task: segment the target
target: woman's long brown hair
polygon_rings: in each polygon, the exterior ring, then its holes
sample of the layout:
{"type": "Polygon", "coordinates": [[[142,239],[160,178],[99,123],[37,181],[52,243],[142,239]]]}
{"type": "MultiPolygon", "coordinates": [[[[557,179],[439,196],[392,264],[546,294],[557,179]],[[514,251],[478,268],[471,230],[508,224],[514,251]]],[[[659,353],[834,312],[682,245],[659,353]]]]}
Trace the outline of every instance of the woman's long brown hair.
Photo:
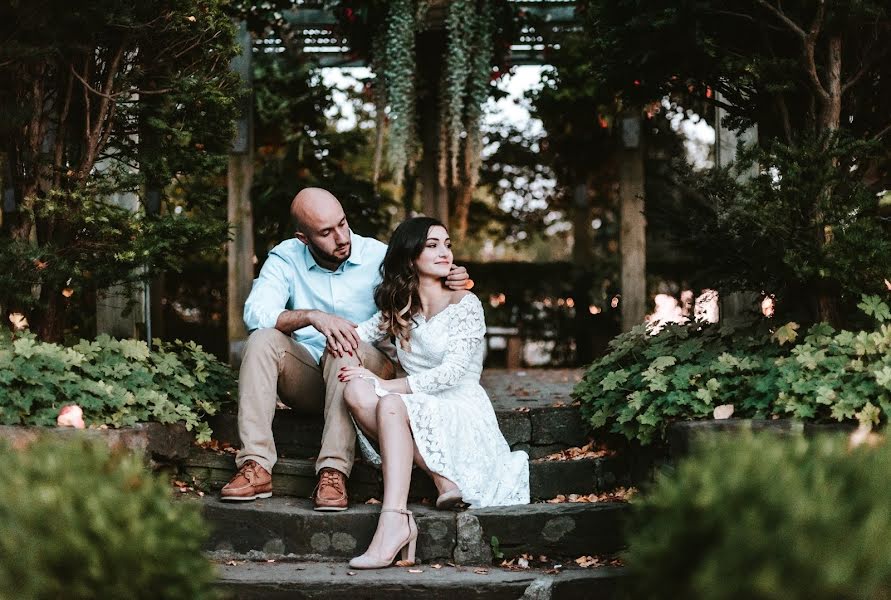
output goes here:
{"type": "Polygon", "coordinates": [[[374,300],[381,312],[381,330],[390,337],[398,340],[403,349],[409,349],[410,331],[413,326],[413,319],[421,309],[420,299],[418,294],[419,280],[414,262],[424,250],[430,228],[436,226],[446,227],[438,220],[428,217],[414,217],[402,222],[393,233],[380,269],[382,278],[374,293],[374,300]]]}

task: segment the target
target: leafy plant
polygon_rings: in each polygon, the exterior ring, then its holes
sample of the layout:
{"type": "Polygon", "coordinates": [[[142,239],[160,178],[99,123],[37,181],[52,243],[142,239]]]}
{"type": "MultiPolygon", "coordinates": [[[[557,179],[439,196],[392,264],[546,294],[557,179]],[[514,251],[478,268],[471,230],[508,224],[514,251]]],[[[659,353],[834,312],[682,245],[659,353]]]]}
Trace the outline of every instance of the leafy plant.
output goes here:
{"type": "Polygon", "coordinates": [[[490,542],[490,546],[492,550],[493,558],[501,560],[504,556],[504,555],[500,548],[500,542],[498,536],[491,536],[490,542]]]}
{"type": "Polygon", "coordinates": [[[136,3],[113,0],[90,2],[79,0],[65,4],[16,2],[0,4],[0,21],[11,24],[0,50],[0,152],[8,162],[3,187],[9,189],[14,210],[4,214],[0,238],[0,310],[24,311],[43,340],[61,341],[71,314],[91,312],[89,298],[105,286],[152,277],[156,272],[179,267],[186,256],[218,247],[226,239],[225,192],[205,183],[225,172],[241,86],[228,62],[238,52],[226,3],[218,0],[148,0],[136,3]]]}
{"type": "Polygon", "coordinates": [[[213,567],[201,553],[207,533],[197,505],[173,500],[166,485],[147,472],[140,459],[125,453],[111,454],[105,445],[98,442],[45,440],[30,445],[25,451],[0,448],[0,456],[6,470],[6,484],[0,490],[0,597],[26,600],[48,598],[158,598],[175,599],[212,598],[213,567]]]}
{"type": "MultiPolygon", "coordinates": [[[[648,335],[643,325],[612,340],[610,353],[593,363],[573,392],[581,402],[582,414],[594,429],[604,428],[647,444],[659,439],[672,421],[711,418],[715,406],[733,404],[735,417],[750,418],[793,417],[817,421],[857,421],[874,424],[886,423],[891,415],[891,323],[882,322],[873,330],[837,332],[824,322],[811,326],[798,344],[797,324],[790,323],[771,331],[766,320],[754,323],[728,322],[717,324],[668,325],[656,335],[648,335]]],[[[862,306],[873,316],[884,318],[889,307],[877,297],[865,297],[862,306]]]]}
{"type": "Polygon", "coordinates": [[[891,474],[891,445],[847,451],[845,438],[787,439],[765,434],[708,438],[674,472],[658,475],[655,485],[634,504],[626,562],[631,572],[627,579],[632,598],[674,598],[820,600],[887,598],[891,592],[891,515],[887,501],[887,482],[891,474]]]}
{"type": "Polygon", "coordinates": [[[155,421],[163,423],[183,422],[189,431],[195,431],[199,441],[209,440],[211,431],[204,417],[215,413],[234,391],[234,376],[230,369],[193,342],[156,343],[151,353],[145,342],[133,340],[116,340],[105,335],[68,347],[39,341],[32,333],[18,336],[0,335],[0,424],[54,426],[60,407],[73,402],[82,407],[87,425],[129,426],[142,422],[155,421]]]}

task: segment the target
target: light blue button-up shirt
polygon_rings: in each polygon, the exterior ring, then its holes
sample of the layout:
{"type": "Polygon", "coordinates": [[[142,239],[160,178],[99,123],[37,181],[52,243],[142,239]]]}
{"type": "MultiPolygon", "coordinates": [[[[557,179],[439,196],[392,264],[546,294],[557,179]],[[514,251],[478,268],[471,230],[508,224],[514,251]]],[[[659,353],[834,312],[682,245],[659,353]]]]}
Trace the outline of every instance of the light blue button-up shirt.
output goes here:
{"type": "MultiPolygon", "coordinates": [[[[386,251],[386,245],[374,239],[363,237],[351,232],[351,256],[334,271],[329,271],[318,265],[306,245],[295,238],[284,241],[271,250],[245,304],[243,317],[248,330],[274,327],[280,314],[286,310],[318,310],[339,316],[358,324],[370,318],[377,311],[372,294],[380,279],[380,266],[386,251]]],[[[294,332],[293,338],[304,347],[319,361],[327,344],[324,336],[313,327],[308,326],[294,332]]]]}

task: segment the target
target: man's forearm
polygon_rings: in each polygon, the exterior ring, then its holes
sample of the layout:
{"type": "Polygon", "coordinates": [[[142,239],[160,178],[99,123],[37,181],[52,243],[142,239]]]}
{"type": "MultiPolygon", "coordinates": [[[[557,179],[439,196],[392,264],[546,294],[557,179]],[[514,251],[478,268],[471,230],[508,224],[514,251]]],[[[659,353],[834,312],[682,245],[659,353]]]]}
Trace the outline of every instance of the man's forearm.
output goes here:
{"type": "Polygon", "coordinates": [[[276,322],[275,328],[284,333],[290,336],[296,330],[312,325],[311,321],[312,313],[317,312],[313,310],[286,310],[279,315],[276,322]]]}

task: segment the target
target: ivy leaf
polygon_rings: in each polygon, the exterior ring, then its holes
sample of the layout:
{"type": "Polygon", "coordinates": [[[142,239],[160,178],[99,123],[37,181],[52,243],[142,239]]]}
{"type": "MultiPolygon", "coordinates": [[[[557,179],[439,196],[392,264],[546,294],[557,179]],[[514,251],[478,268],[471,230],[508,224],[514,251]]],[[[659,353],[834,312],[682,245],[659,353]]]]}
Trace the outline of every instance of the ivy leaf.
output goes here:
{"type": "Polygon", "coordinates": [[[772,335],[772,339],[776,340],[781,346],[788,342],[794,342],[797,338],[798,334],[797,331],[800,327],[799,323],[789,322],[776,330],[776,332],[772,335]]]}
{"type": "Polygon", "coordinates": [[[883,322],[891,320],[891,308],[877,296],[872,295],[864,296],[858,306],[864,313],[877,319],[878,321],[883,322]]]}
{"type": "Polygon", "coordinates": [[[880,370],[874,371],[876,381],[879,385],[891,390],[891,366],[886,365],[880,370]]]}
{"type": "Polygon", "coordinates": [[[617,390],[618,386],[626,382],[630,374],[625,369],[619,369],[621,370],[611,372],[604,377],[601,382],[602,389],[605,391],[612,391],[617,390]]]}

